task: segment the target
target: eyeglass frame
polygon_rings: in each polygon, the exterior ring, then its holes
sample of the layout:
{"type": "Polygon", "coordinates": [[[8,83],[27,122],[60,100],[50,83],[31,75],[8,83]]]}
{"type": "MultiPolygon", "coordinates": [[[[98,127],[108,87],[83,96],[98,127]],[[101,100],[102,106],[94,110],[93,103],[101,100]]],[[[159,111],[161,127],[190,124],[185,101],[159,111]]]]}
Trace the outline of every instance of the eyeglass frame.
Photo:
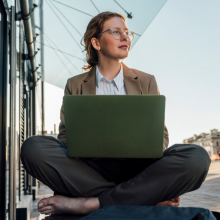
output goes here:
{"type": "MultiPolygon", "coordinates": [[[[111,30],[112,36],[116,39],[113,35],[113,29],[117,29],[122,30],[119,28],[111,28],[109,29],[104,31],[96,35],[97,36],[98,36],[110,30],[111,30]]],[[[125,29],[128,30],[132,33],[133,37],[133,39],[131,41],[134,39],[134,34],[135,32],[129,30],[129,29],[125,29]]],[[[128,36],[130,36],[129,34],[128,36]]],[[[121,38],[120,37],[120,39],[121,39],[121,38]]]]}

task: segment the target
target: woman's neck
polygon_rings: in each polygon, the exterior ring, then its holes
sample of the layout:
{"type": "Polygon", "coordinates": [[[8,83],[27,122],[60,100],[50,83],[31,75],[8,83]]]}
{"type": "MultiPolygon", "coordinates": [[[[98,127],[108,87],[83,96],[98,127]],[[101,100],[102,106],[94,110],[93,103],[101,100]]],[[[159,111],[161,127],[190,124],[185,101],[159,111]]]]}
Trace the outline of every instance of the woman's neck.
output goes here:
{"type": "Polygon", "coordinates": [[[98,65],[98,68],[100,72],[106,79],[110,80],[116,77],[120,71],[121,67],[121,60],[109,60],[104,62],[99,61],[97,65],[98,65]]]}

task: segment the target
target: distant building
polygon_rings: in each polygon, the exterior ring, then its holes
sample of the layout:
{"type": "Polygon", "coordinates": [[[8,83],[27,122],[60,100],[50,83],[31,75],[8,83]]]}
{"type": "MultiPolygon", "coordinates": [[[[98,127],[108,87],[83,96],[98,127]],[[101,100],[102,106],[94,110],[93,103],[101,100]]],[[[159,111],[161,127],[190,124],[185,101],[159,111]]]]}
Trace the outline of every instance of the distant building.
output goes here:
{"type": "Polygon", "coordinates": [[[218,154],[220,153],[220,131],[217,130],[217,129],[213,129],[212,128],[211,133],[202,133],[199,135],[194,134],[194,136],[190,138],[186,139],[183,140],[183,143],[190,144],[190,143],[199,145],[205,148],[209,155],[218,154]]]}
{"type": "Polygon", "coordinates": [[[54,131],[52,131],[49,133],[46,132],[48,131],[44,131],[44,135],[48,136],[52,136],[56,138],[57,138],[58,133],[56,133],[56,124],[54,124],[54,131]]]}
{"type": "Polygon", "coordinates": [[[49,133],[46,132],[48,131],[44,131],[44,135],[47,136],[52,136],[56,138],[57,138],[58,133],[57,135],[57,133],[53,133],[53,131],[52,131],[49,133]]]}

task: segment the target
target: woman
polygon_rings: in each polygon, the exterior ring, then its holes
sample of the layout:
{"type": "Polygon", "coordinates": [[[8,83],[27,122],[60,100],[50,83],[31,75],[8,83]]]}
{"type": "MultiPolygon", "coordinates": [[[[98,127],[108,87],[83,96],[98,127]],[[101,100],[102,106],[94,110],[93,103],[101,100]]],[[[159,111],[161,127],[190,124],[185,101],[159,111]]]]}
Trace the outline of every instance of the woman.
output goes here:
{"type": "MultiPolygon", "coordinates": [[[[130,205],[179,206],[180,199],[179,195],[198,189],[206,177],[209,167],[211,161],[206,151],[201,147],[197,145],[187,144],[177,144],[168,148],[168,144],[169,140],[167,128],[164,128],[164,148],[163,157],[158,159],[104,159],[100,158],[82,159],[69,158],[67,155],[66,145],[65,124],[62,104],[60,115],[61,119],[59,127],[58,139],[48,136],[43,136],[39,135],[30,137],[23,143],[21,150],[21,158],[24,166],[29,173],[48,186],[55,191],[55,195],[51,197],[40,200],[38,204],[38,210],[44,214],[59,214],[63,213],[82,214],[89,214],[105,206],[122,204],[130,205]]],[[[125,18],[120,14],[107,11],[99,14],[91,19],[84,35],[85,49],[87,52],[87,58],[88,66],[83,68],[86,72],[68,79],[65,89],[64,94],[90,94],[105,95],[110,94],[114,95],[147,94],[160,94],[156,81],[154,76],[135,69],[128,68],[121,60],[128,57],[134,33],[130,32],[127,27],[125,18]]]]}

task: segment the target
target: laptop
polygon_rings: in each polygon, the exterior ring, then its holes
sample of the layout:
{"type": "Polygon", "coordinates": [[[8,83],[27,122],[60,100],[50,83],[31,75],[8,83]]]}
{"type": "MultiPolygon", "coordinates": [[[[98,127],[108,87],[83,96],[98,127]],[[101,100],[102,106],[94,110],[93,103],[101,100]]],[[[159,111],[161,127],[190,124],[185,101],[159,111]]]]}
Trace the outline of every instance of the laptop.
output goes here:
{"type": "Polygon", "coordinates": [[[67,151],[68,157],[85,158],[159,158],[163,156],[164,123],[165,121],[165,96],[161,95],[149,95],[143,94],[141,95],[64,95],[63,101],[64,103],[64,114],[66,135],[67,151]]]}

